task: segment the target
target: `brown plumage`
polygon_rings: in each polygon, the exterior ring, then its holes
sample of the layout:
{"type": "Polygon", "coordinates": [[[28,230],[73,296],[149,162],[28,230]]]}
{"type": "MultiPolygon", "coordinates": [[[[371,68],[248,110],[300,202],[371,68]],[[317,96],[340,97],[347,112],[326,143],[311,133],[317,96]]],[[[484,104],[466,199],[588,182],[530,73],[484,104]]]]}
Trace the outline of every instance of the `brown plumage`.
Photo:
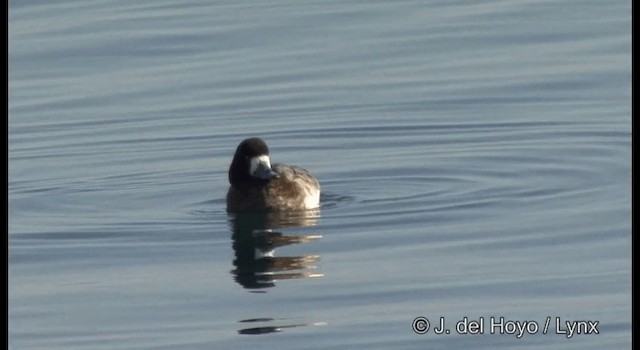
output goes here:
{"type": "Polygon", "coordinates": [[[284,164],[276,164],[270,166],[269,151],[264,141],[258,138],[251,138],[245,140],[238,146],[229,170],[229,181],[231,185],[227,194],[227,212],[265,212],[312,209],[319,206],[320,185],[310,172],[297,166],[291,166],[284,164]]]}

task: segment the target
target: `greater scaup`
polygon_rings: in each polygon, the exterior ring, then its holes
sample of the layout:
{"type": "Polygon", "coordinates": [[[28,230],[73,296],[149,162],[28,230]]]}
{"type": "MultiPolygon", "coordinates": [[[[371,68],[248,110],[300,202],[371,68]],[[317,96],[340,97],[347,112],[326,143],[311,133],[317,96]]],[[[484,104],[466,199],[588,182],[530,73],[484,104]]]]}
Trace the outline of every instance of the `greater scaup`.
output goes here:
{"type": "Polygon", "coordinates": [[[231,185],[227,194],[227,212],[266,212],[313,209],[319,207],[320,189],[319,182],[306,170],[299,167],[276,163],[271,165],[269,155],[269,150],[266,144],[262,139],[256,137],[243,140],[237,148],[229,170],[229,181],[231,185]]]}

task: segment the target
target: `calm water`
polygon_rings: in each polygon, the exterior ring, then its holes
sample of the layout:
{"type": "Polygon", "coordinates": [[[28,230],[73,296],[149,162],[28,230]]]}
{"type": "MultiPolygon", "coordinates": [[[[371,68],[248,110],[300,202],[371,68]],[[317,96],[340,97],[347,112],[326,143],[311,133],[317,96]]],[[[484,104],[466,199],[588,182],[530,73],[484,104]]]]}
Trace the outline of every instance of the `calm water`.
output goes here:
{"type": "Polygon", "coordinates": [[[518,1],[375,1],[350,4],[340,1],[203,2],[157,1],[145,3],[124,1],[10,1],[9,11],[9,342],[12,349],[244,349],[256,346],[278,349],[476,349],[630,349],[631,335],[630,1],[518,1]],[[230,216],[225,213],[226,172],[236,145],[246,136],[263,136],[271,148],[273,161],[301,165],[314,173],[323,185],[322,208],[316,212],[274,216],[230,216]],[[512,321],[529,322],[528,334],[490,334],[491,318],[505,317],[505,332],[514,333],[512,321]],[[455,323],[464,319],[484,323],[483,334],[461,334],[455,323]],[[424,336],[412,332],[412,321],[427,316],[432,326],[424,336]],[[569,335],[565,321],[584,321],[581,334],[569,335]],[[433,333],[442,316],[450,334],[433,333]]]}

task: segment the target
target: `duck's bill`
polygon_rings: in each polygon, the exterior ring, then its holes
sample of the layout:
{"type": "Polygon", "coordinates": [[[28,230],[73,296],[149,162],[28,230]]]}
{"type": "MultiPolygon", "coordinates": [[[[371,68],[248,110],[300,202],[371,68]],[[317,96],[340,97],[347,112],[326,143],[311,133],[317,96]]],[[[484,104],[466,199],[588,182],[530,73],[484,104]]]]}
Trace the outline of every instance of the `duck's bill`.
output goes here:
{"type": "Polygon", "coordinates": [[[265,155],[261,156],[255,157],[251,159],[251,172],[252,176],[261,179],[266,180],[278,177],[278,174],[271,168],[270,161],[269,157],[265,155]]]}

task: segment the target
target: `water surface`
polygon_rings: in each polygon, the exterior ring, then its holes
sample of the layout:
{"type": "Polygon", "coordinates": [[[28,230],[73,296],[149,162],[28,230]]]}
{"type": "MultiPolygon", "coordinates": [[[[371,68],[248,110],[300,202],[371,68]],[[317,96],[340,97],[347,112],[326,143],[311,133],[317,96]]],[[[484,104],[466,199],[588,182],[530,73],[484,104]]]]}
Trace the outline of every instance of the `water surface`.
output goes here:
{"type": "Polygon", "coordinates": [[[145,4],[117,1],[10,2],[9,12],[9,344],[14,349],[242,349],[265,346],[282,349],[442,349],[447,348],[580,349],[631,348],[630,72],[630,1],[381,1],[353,4],[338,2],[176,2],[163,0],[145,4]],[[270,145],[273,161],[299,165],[313,172],[322,184],[322,206],[318,212],[277,216],[235,216],[226,214],[227,168],[237,144],[248,136],[262,136],[270,145]],[[487,323],[483,335],[457,334],[456,321],[500,318],[537,323],[537,334],[490,334],[487,323]],[[556,334],[555,321],[597,321],[599,334],[556,334]],[[415,334],[410,326],[421,315],[436,323],[443,316],[451,334],[415,334]],[[542,333],[547,317],[553,321],[546,335],[542,333]]]}

